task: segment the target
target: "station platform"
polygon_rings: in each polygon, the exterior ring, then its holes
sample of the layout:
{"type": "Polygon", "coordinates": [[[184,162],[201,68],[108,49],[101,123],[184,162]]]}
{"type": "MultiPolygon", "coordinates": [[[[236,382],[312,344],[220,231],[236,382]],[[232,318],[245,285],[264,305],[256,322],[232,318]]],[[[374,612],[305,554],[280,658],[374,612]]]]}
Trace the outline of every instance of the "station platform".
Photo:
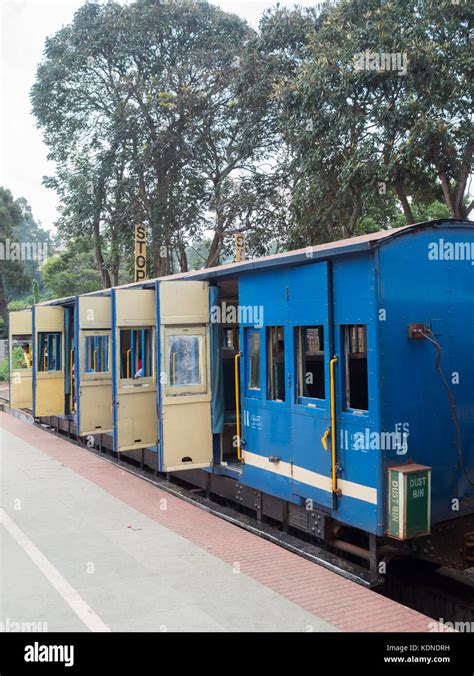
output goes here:
{"type": "Polygon", "coordinates": [[[383,597],[174,496],[71,443],[4,413],[0,413],[1,536],[0,622],[33,622],[49,631],[89,631],[312,632],[350,631],[367,632],[433,632],[432,619],[383,597]]]}

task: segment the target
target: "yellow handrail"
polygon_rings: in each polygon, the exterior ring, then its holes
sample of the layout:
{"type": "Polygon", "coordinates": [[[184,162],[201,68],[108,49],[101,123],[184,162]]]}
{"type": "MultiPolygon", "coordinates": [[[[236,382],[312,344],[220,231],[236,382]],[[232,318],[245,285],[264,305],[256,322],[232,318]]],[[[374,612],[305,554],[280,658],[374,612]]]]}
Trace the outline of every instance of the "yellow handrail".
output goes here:
{"type": "Polygon", "coordinates": [[[70,352],[70,412],[73,412],[75,410],[74,403],[74,398],[73,391],[74,393],[73,384],[73,373],[74,353],[74,349],[71,349],[70,352]]]}
{"type": "Polygon", "coordinates": [[[237,448],[237,456],[239,461],[242,461],[241,436],[240,409],[240,378],[239,363],[242,353],[238,352],[235,356],[234,360],[235,374],[235,387],[236,409],[236,414],[237,448]]]}
{"type": "Polygon", "coordinates": [[[128,380],[131,376],[130,375],[130,363],[131,349],[129,349],[126,354],[127,364],[127,376],[128,380]]]}
{"type": "Polygon", "coordinates": [[[97,368],[96,370],[97,364],[97,357],[98,349],[95,349],[93,353],[93,368],[94,372],[97,372],[97,368]]]}
{"type": "Polygon", "coordinates": [[[43,359],[43,371],[47,371],[47,352],[45,349],[43,359]]]}
{"type": "Polygon", "coordinates": [[[173,352],[172,355],[172,385],[175,385],[176,383],[176,352],[173,352]]]}
{"type": "Polygon", "coordinates": [[[331,459],[332,481],[332,493],[341,494],[341,490],[337,486],[337,470],[336,465],[337,461],[336,434],[336,418],[335,395],[335,366],[338,361],[338,357],[334,356],[330,362],[330,404],[331,426],[331,431],[330,435],[331,439],[331,459]]]}

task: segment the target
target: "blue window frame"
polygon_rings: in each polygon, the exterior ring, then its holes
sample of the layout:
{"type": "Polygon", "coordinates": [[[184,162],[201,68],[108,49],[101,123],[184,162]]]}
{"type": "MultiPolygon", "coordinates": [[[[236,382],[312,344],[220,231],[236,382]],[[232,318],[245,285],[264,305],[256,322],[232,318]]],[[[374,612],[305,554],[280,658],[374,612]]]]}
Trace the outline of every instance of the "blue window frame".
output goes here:
{"type": "Polygon", "coordinates": [[[285,402],[286,398],[285,357],[285,349],[284,326],[273,326],[267,328],[267,399],[272,401],[285,402]]]}
{"type": "Polygon", "coordinates": [[[368,366],[367,343],[367,325],[357,324],[352,325],[342,325],[342,331],[344,354],[345,403],[346,410],[369,411],[368,394],[368,366]]]}
{"type": "Polygon", "coordinates": [[[62,332],[40,332],[38,335],[38,350],[37,369],[39,372],[43,372],[62,371],[62,332]]]}
{"type": "Polygon", "coordinates": [[[140,328],[136,329],[120,329],[120,379],[137,379],[151,377],[153,376],[153,359],[152,338],[153,332],[151,328],[140,328]]]}
{"type": "Polygon", "coordinates": [[[84,373],[104,373],[109,371],[109,336],[103,335],[94,335],[92,336],[85,336],[84,341],[84,373]]]}
{"type": "Polygon", "coordinates": [[[325,369],[324,334],[324,326],[318,325],[316,326],[303,326],[295,328],[296,357],[297,377],[297,403],[304,404],[314,404],[314,400],[326,400],[325,369]]]}
{"type": "Polygon", "coordinates": [[[246,373],[246,394],[250,397],[261,397],[261,379],[262,375],[261,362],[261,348],[262,346],[261,331],[254,329],[246,329],[246,344],[247,350],[246,373]]]}

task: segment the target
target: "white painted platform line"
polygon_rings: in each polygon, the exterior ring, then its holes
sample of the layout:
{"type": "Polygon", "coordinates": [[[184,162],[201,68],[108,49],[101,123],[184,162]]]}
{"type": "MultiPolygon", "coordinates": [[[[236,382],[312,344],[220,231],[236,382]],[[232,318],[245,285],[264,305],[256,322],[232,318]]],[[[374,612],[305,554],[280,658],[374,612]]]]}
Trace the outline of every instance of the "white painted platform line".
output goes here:
{"type": "Polygon", "coordinates": [[[41,552],[35,545],[7,514],[3,508],[0,508],[0,522],[15,540],[22,548],[64,600],[91,632],[111,632],[110,628],[98,617],[86,602],[74,589],[54,566],[41,552]]]}

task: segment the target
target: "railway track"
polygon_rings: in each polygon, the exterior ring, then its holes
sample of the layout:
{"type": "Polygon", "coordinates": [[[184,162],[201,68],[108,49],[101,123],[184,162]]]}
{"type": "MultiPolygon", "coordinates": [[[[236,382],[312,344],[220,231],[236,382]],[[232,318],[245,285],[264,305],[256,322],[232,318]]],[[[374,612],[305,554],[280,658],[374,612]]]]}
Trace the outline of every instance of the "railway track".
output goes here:
{"type": "Polygon", "coordinates": [[[458,631],[474,631],[474,577],[468,572],[462,573],[445,568],[436,569],[431,565],[418,560],[400,560],[393,563],[384,585],[378,591],[389,598],[420,612],[444,624],[458,625],[458,631]]]}

